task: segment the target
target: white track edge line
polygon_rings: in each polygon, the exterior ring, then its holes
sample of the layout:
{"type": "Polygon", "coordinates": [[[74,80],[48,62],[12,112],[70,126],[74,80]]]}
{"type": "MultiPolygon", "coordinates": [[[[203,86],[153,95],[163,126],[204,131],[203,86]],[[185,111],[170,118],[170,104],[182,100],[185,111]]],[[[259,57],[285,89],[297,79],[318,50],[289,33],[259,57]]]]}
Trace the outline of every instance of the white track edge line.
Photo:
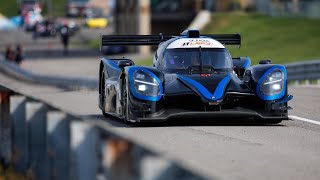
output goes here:
{"type": "Polygon", "coordinates": [[[291,118],[297,120],[311,123],[315,124],[320,125],[320,122],[318,121],[312,120],[305,118],[300,117],[293,115],[292,116],[288,116],[291,118]]]}

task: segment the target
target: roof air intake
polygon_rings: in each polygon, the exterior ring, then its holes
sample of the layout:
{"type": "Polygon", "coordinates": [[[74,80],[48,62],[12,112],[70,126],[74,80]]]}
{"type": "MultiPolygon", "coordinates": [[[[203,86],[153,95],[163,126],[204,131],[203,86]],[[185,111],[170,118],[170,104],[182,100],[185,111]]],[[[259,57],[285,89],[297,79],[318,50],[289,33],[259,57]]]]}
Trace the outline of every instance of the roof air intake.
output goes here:
{"type": "Polygon", "coordinates": [[[198,30],[186,30],[182,32],[181,35],[183,36],[187,36],[189,38],[199,38],[200,36],[200,31],[198,30]]]}

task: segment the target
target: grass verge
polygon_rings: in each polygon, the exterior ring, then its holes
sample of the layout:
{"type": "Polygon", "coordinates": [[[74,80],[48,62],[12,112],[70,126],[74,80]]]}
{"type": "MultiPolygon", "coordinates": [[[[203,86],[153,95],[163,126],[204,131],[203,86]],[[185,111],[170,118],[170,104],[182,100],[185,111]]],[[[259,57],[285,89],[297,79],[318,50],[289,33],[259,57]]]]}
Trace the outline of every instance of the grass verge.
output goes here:
{"type": "MultiPolygon", "coordinates": [[[[0,3],[0,13],[8,17],[17,16],[19,8],[18,1],[16,0],[1,0],[0,3]]],[[[65,16],[66,14],[66,10],[67,0],[52,0],[52,16],[65,16]]],[[[42,3],[43,10],[43,14],[47,14],[48,13],[48,9],[47,4],[45,1],[44,3],[42,3]]],[[[41,2],[43,2],[42,0],[41,2]]]]}
{"type": "Polygon", "coordinates": [[[317,59],[320,59],[320,53],[319,49],[320,41],[320,20],[312,19],[308,19],[300,17],[273,17],[257,14],[249,14],[237,12],[235,13],[224,13],[214,14],[212,17],[212,22],[204,29],[203,33],[240,33],[242,36],[242,45],[240,50],[234,47],[228,47],[232,56],[249,56],[253,62],[253,64],[257,64],[262,59],[270,59],[275,63],[288,63],[298,61],[317,59]]]}

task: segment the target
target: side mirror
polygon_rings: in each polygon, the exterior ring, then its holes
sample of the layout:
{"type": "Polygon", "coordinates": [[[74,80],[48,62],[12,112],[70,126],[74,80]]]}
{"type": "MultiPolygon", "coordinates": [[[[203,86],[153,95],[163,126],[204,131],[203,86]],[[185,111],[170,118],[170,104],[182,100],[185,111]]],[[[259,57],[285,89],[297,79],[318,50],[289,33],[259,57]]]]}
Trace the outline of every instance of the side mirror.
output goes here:
{"type": "Polygon", "coordinates": [[[121,60],[119,61],[118,61],[117,65],[119,66],[117,67],[123,68],[127,66],[131,66],[134,65],[132,61],[128,60],[121,60]]]}
{"type": "Polygon", "coordinates": [[[271,64],[273,62],[270,60],[262,60],[258,63],[261,64],[271,64]]]}
{"type": "Polygon", "coordinates": [[[251,63],[251,59],[248,57],[239,57],[235,58],[232,58],[233,62],[234,68],[233,68],[236,73],[240,79],[241,78],[242,78],[246,69],[250,67],[251,63]]]}

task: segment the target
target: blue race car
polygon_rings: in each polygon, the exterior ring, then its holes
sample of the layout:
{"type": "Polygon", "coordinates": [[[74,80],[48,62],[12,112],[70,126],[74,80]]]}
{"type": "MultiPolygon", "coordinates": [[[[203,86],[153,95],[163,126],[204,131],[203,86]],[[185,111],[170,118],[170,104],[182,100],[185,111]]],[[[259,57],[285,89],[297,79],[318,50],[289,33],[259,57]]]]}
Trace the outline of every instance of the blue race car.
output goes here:
{"type": "Polygon", "coordinates": [[[155,53],[152,67],[146,66],[136,66],[131,59],[114,59],[102,58],[100,63],[99,82],[99,106],[105,116],[111,115],[122,119],[128,123],[132,123],[152,121],[164,121],[170,118],[182,118],[186,117],[209,118],[221,117],[250,118],[265,123],[277,123],[288,119],[288,110],[291,109],[287,104],[293,97],[287,94],[287,73],[285,67],[281,65],[271,64],[271,60],[262,60],[259,65],[252,66],[249,57],[232,58],[225,45],[241,45],[241,38],[240,34],[214,35],[202,35],[196,30],[188,30],[177,36],[149,35],[107,35],[101,36],[101,46],[120,45],[159,45],[155,53]]]}

